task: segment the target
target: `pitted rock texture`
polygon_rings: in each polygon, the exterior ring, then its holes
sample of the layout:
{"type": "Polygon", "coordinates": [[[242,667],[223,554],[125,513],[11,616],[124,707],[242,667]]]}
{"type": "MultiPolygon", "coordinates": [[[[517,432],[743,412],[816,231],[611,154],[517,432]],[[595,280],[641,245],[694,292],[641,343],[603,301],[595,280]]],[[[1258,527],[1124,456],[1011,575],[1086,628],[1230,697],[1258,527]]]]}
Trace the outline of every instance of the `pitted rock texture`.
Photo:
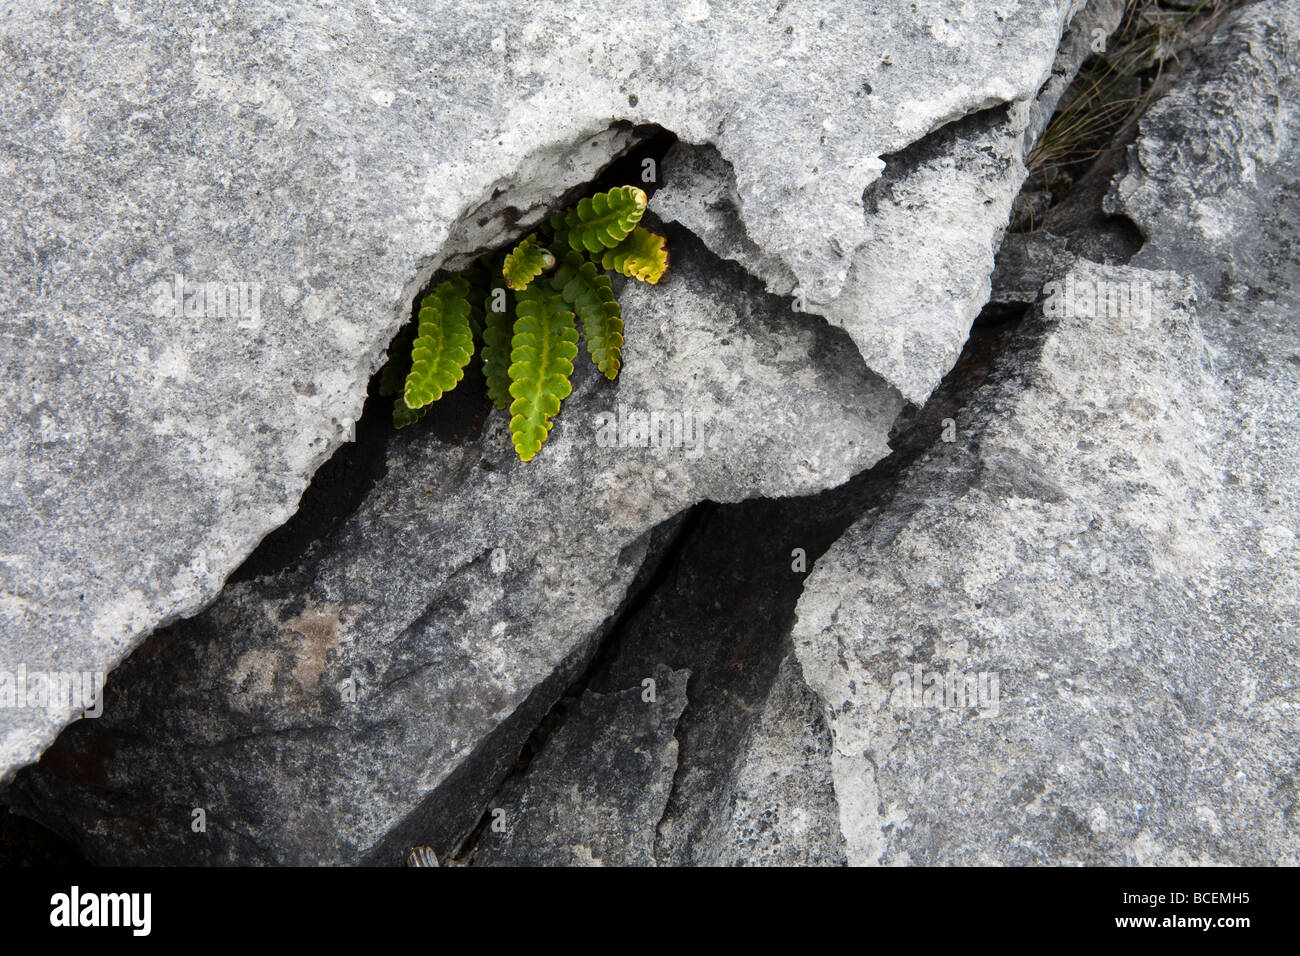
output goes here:
{"type": "Polygon", "coordinates": [[[956,361],[971,325],[989,297],[994,258],[1009,221],[1012,204],[1026,177],[1025,160],[1098,36],[1107,36],[1117,27],[1123,6],[1120,0],[1097,0],[1075,17],[1054,59],[1043,60],[1038,82],[1021,88],[1013,98],[972,114],[955,116],[950,123],[884,157],[884,170],[863,193],[865,232],[854,248],[844,250],[847,262],[844,283],[829,294],[809,287],[779,252],[749,230],[737,172],[720,151],[710,147],[679,146],[666,158],[672,181],[654,197],[652,208],[664,219],[680,222],[701,237],[717,254],[737,261],[779,295],[795,297],[799,307],[822,316],[849,332],[868,366],[900,390],[911,403],[922,404],[956,361]]]}
{"type": "MultiPolygon", "coordinates": [[[[431,2],[314,4],[201,0],[179,17],[163,0],[125,0],[110,7],[67,1],[8,8],[0,29],[0,239],[4,389],[0,417],[11,451],[0,459],[0,661],[35,671],[109,670],[152,629],[203,608],[262,537],[289,517],[313,472],[350,434],[371,376],[418,290],[438,267],[517,235],[630,142],[628,124],[657,123],[694,144],[713,144],[734,171],[746,230],[816,298],[834,298],[870,228],[859,201],[888,156],[963,114],[1029,98],[1048,77],[1060,34],[1080,0],[925,0],[869,5],[843,0],[783,5],[676,0],[656,10],[657,30],[596,3],[431,2]]],[[[36,757],[78,707],[0,712],[0,777],[36,757]]]]}
{"type": "MultiPolygon", "coordinates": [[[[756,494],[801,494],[839,485],[887,454],[886,436],[903,400],[868,371],[844,334],[768,295],[736,266],[716,259],[684,232],[668,232],[677,263],[671,284],[625,288],[626,367],[613,386],[585,361],[542,455],[526,465],[514,458],[504,414],[493,412],[475,435],[465,426],[456,441],[439,433],[453,406],[436,406],[420,425],[397,433],[388,446],[386,469],[351,516],[286,567],[230,584],[210,609],[154,638],[110,680],[103,717],[74,724],[38,765],[19,775],[13,798],[99,862],[396,863],[409,844],[429,844],[444,857],[469,831],[533,728],[585,664],[653,546],[651,532],[699,500],[735,501],[756,494]],[[677,416],[686,444],[648,448],[622,442],[610,427],[653,412],[677,416]],[[199,838],[189,828],[191,808],[208,807],[208,833],[199,838]]],[[[465,394],[472,416],[487,413],[486,399],[465,394]]]]}
{"type": "Polygon", "coordinates": [[[520,779],[508,784],[489,813],[490,821],[472,856],[473,865],[643,866],[653,864],[657,824],[669,798],[677,760],[678,743],[673,733],[686,703],[688,672],[660,668],[635,686],[606,695],[588,690],[574,704],[564,723],[520,779]]]}
{"type": "Polygon", "coordinates": [[[1300,860],[1293,757],[1300,747],[1296,631],[1300,616],[1296,448],[1300,447],[1300,337],[1295,324],[1300,272],[1293,252],[1299,231],[1300,15],[1284,2],[1246,7],[1202,54],[1203,62],[1147,114],[1112,202],[1139,222],[1147,242],[1132,267],[1103,267],[1081,260],[1057,278],[993,384],[957,420],[957,436],[911,468],[892,499],[858,523],[819,561],[800,601],[794,643],[805,677],[827,707],[834,741],[833,778],[850,863],[1285,864],[1300,860]]]}
{"type": "Polygon", "coordinates": [[[830,737],[820,699],[808,689],[793,654],[789,654],[781,663],[755,725],[736,759],[729,801],[723,823],[715,832],[700,859],[714,866],[839,866],[846,862],[844,840],[839,827],[839,808],[833,785],[830,737]]]}

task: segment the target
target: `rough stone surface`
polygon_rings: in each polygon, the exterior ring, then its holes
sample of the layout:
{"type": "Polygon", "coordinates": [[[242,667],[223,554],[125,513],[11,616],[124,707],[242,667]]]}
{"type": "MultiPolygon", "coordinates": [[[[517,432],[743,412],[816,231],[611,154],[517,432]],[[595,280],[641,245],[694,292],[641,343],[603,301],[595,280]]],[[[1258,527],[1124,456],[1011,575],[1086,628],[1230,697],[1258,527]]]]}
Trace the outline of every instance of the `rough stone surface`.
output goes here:
{"type": "Polygon", "coordinates": [[[562,725],[520,779],[509,784],[491,809],[492,822],[486,827],[473,855],[473,865],[605,865],[651,865],[654,860],[656,829],[668,799],[676,767],[678,746],[674,732],[686,702],[687,672],[659,668],[639,685],[608,694],[587,691],[578,699],[562,725]]]}
{"type": "MultiPolygon", "coordinates": [[[[803,683],[789,645],[790,626],[808,568],[862,512],[881,501],[908,460],[928,449],[944,422],[979,387],[1015,322],[1004,318],[978,323],[957,367],[923,409],[908,409],[894,426],[891,457],[839,487],[812,496],[700,505],[689,513],[651,579],[619,617],[584,679],[587,690],[613,695],[664,669],[690,672],[686,706],[674,726],[678,749],[667,803],[643,808],[657,832],[653,855],[656,865],[837,865],[845,858],[831,776],[831,740],[820,700],[803,683]]],[[[565,799],[565,826],[510,836],[513,859],[561,860],[575,833],[600,829],[608,807],[597,788],[565,799]]],[[[565,758],[549,762],[549,776],[582,777],[557,766],[567,760],[584,761],[585,750],[571,739],[584,733],[592,748],[610,728],[570,728],[565,758]]],[[[620,779],[604,784],[615,791],[627,788],[620,779]]]]}
{"type": "Polygon", "coordinates": [[[72,726],[37,767],[19,777],[17,799],[100,861],[343,863],[397,861],[408,844],[427,843],[444,855],[471,827],[533,727],[585,663],[645,558],[650,531],[699,500],[804,493],[838,485],[886,455],[886,435],[903,401],[867,371],[846,335],[814,317],[792,313],[733,265],[715,259],[685,233],[673,229],[674,277],[666,286],[625,289],[626,367],[613,387],[585,362],[543,453],[526,466],[513,457],[503,413],[493,413],[478,432],[453,440],[439,434],[441,407],[390,441],[386,471],[336,530],[286,567],[231,584],[207,612],[167,629],[127,662],[109,686],[103,717],[72,726]],[[601,446],[601,417],[655,409],[690,417],[700,441],[677,447],[601,446]],[[209,832],[197,838],[188,825],[192,807],[208,807],[209,832]]]}
{"type": "Polygon", "coordinates": [[[854,863],[1142,863],[1295,864],[1300,858],[1294,755],[1300,748],[1297,707],[1299,594],[1300,337],[1296,328],[1300,177],[1300,14],[1283,2],[1249,6],[1203,55],[1205,61],[1146,116],[1111,210],[1132,215],[1148,241],[1131,268],[1077,262],[1062,278],[1079,290],[1154,290],[1153,300],[1050,296],[991,384],[958,419],[958,438],[915,464],[889,502],[854,526],[818,563],[800,602],[794,641],[803,672],[831,715],[835,789],[848,859],[854,863]],[[998,693],[974,703],[913,696],[915,669],[926,675],[997,675],[998,693]]]}
{"type": "Polygon", "coordinates": [[[740,866],[839,866],[846,862],[844,841],[839,826],[839,809],[833,786],[830,736],[820,700],[808,688],[792,653],[783,659],[752,733],[739,755],[727,816],[705,861],[711,865],[740,866]]]}
{"type": "Polygon", "coordinates": [[[956,361],[974,319],[988,300],[994,258],[1009,220],[1013,202],[1026,177],[1025,160],[1071,80],[1089,53],[1095,30],[1107,35],[1117,27],[1123,5],[1119,0],[1101,0],[1090,5],[1073,20],[1054,59],[1041,61],[1050,68],[1002,104],[960,117],[885,157],[883,174],[862,195],[866,226],[861,242],[844,254],[850,260],[843,285],[830,295],[807,287],[778,251],[752,235],[741,212],[746,206],[735,172],[717,149],[681,145],[667,159],[674,173],[672,183],[655,195],[653,207],[662,218],[683,223],[720,255],[741,263],[776,295],[796,295],[802,307],[847,330],[869,366],[916,404],[923,403],[956,361]]]}
{"type": "MultiPolygon", "coordinates": [[[[796,543],[816,555],[825,549],[849,520],[845,515],[870,489],[856,481],[815,497],[777,501],[750,501],[731,506],[704,506],[689,517],[654,589],[621,618],[588,682],[591,689],[607,692],[637,683],[665,667],[689,672],[688,701],[674,729],[678,744],[671,790],[655,821],[654,860],[657,865],[716,865],[722,862],[753,863],[794,855],[807,862],[834,855],[834,842],[813,841],[808,823],[817,805],[777,801],[783,782],[797,801],[819,787],[810,779],[788,780],[778,766],[778,751],[812,767],[816,760],[802,758],[805,746],[828,756],[830,740],[820,713],[792,710],[798,694],[782,691],[782,659],[789,656],[788,633],[804,570],[792,568],[791,549],[796,543]],[[776,735],[799,727],[802,733],[789,741],[776,735]],[[758,808],[760,793],[774,800],[758,808]]],[[[561,833],[533,833],[537,857],[543,858],[566,839],[561,833]]],[[[573,807],[574,816],[600,815],[601,802],[597,800],[573,807]]],[[[821,791],[831,790],[828,764],[821,791]]]]}
{"type": "MultiPolygon", "coordinates": [[[[1300,863],[1296,786],[1300,497],[1300,292],[1300,14],[1275,1],[1245,10],[1074,198],[1092,205],[1115,169],[1127,167],[1097,215],[1002,244],[988,324],[1040,302],[982,386],[971,347],[939,392],[981,305],[1028,151],[1099,29],[1113,30],[1121,2],[990,5],[933,1],[868,9],[827,2],[790,12],[680,2],[681,43],[654,50],[622,24],[578,37],[589,11],[540,5],[498,30],[487,6],[431,33],[462,48],[436,51],[408,8],[342,12],[355,43],[341,56],[315,13],[240,10],[192,45],[191,133],[163,174],[127,162],[104,229],[87,232],[79,186],[23,217],[11,243],[15,326],[5,413],[25,409],[35,469],[7,477],[0,606],[5,666],[108,666],[152,626],[206,600],[240,555],[291,508],[305,478],[356,419],[361,385],[414,291],[437,267],[525,228],[555,198],[647,133],[627,122],[658,122],[682,135],[652,206],[672,227],[673,281],[624,289],[628,365],[615,387],[584,366],[542,457],[520,466],[474,375],[417,428],[380,441],[363,490],[306,539],[278,533],[199,616],[164,627],[115,673],[102,719],[79,721],[4,796],[101,863],[394,863],[415,842],[478,864],[1300,863]],[[133,319],[130,309],[86,326],[54,380],[43,309],[93,316],[171,274],[254,281],[249,248],[276,274],[255,316],[133,319]],[[687,414],[686,448],[609,447],[603,414],[687,414]],[[453,87],[420,69],[491,50],[495,65],[453,87]],[[212,183],[221,130],[263,149],[212,183]],[[973,677],[968,704],[927,698],[925,676],[973,677]],[[41,503],[58,496],[96,506],[97,526],[41,503]],[[226,28],[262,21],[254,46],[236,52],[226,28]],[[791,547],[818,561],[804,587],[791,547]],[[87,403],[78,432],[64,428],[73,399],[87,403]],[[784,80],[753,96],[760,65],[784,80]],[[288,333],[306,319],[320,333],[309,343],[288,333]],[[41,536],[7,522],[33,514],[41,536]],[[237,224],[236,199],[262,216],[237,224]],[[137,266],[114,271],[128,243],[137,266]]],[[[0,100],[40,115],[45,148],[75,173],[101,166],[105,137],[148,151],[178,132],[114,85],[92,102],[75,89],[138,44],[145,93],[185,86],[120,4],[112,37],[79,12],[5,29],[0,66],[22,82],[0,100]]],[[[63,717],[0,713],[5,766],[31,758],[63,717]]],[[[37,163],[10,143],[0,157],[19,183],[37,163]]],[[[0,219],[17,194],[0,178],[0,219]]]]}
{"type": "MultiPolygon", "coordinates": [[[[845,281],[854,249],[870,235],[859,197],[881,171],[880,161],[958,116],[1030,96],[1048,77],[1059,35],[1080,0],[922,0],[869,6],[847,0],[781,5],[676,0],[656,10],[669,34],[595,3],[448,2],[311,4],[195,2],[180,19],[163,0],[126,0],[109,7],[67,1],[7,8],[0,38],[0,223],[3,391],[0,420],[12,451],[0,460],[0,661],[35,671],[109,670],[152,629],[202,608],[260,539],[289,516],[314,470],[347,438],[362,409],[365,385],[418,290],[438,267],[517,234],[630,141],[626,124],[657,123],[695,144],[713,144],[734,171],[745,229],[817,298],[832,299],[845,281]],[[234,299],[192,292],[200,283],[244,284],[234,299]],[[179,310],[167,298],[177,275],[188,285],[179,310]]],[[[0,776],[35,758],[77,707],[0,712],[0,776]]]]}

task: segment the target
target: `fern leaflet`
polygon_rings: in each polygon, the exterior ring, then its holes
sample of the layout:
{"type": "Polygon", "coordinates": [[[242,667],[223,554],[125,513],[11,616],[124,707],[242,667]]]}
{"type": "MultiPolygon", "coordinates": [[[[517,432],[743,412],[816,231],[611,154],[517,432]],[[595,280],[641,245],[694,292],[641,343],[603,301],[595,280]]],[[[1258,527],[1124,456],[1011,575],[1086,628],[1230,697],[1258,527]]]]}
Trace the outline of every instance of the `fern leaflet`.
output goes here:
{"type": "Polygon", "coordinates": [[[604,252],[601,263],[604,268],[650,284],[656,284],[667,270],[669,262],[665,237],[639,226],[620,244],[604,252]]]}
{"type": "Polygon", "coordinates": [[[635,186],[622,186],[580,200],[576,206],[563,215],[561,226],[556,232],[566,231],[568,244],[575,251],[597,254],[616,246],[628,237],[642,217],[646,207],[647,197],[644,191],[635,186]]]}
{"type": "Polygon", "coordinates": [[[389,358],[380,371],[378,390],[379,396],[397,396],[393,404],[392,420],[395,428],[402,428],[420,419],[427,410],[428,406],[415,411],[408,407],[403,396],[404,382],[411,366],[411,351],[416,331],[414,327],[407,326],[394,339],[389,350],[389,358]]]}
{"type": "Polygon", "coordinates": [[[459,382],[472,355],[474,344],[470,318],[469,287],[463,278],[454,278],[441,283],[422,301],[418,316],[418,334],[413,344],[411,369],[406,378],[403,399],[411,410],[419,409],[435,401],[459,382]]]}
{"type": "Polygon", "coordinates": [[[565,302],[572,306],[581,323],[589,354],[600,371],[610,380],[616,379],[621,366],[621,351],[623,343],[623,325],[620,308],[615,298],[610,279],[592,263],[585,261],[579,253],[570,251],[552,282],[553,288],[560,292],[565,302]]]}
{"type": "Polygon", "coordinates": [[[516,318],[512,343],[509,393],[512,397],[510,429],[513,443],[521,460],[528,461],[534,457],[548,437],[552,417],[558,413],[561,401],[570,394],[573,360],[576,356],[578,335],[573,313],[564,309],[561,297],[537,286],[529,286],[516,297],[516,318]]]}
{"type": "Polygon", "coordinates": [[[489,289],[484,301],[485,323],[481,355],[483,371],[487,386],[488,395],[495,407],[506,410],[511,401],[509,390],[510,382],[509,374],[510,357],[514,318],[511,300],[512,295],[503,288],[489,289]]]}
{"type": "Polygon", "coordinates": [[[514,250],[505,257],[502,273],[509,288],[517,291],[523,289],[537,277],[555,266],[556,259],[550,250],[538,244],[535,236],[528,236],[517,245],[514,250]]]}
{"type": "Polygon", "coordinates": [[[418,409],[411,409],[406,403],[402,396],[398,396],[394,401],[393,410],[393,426],[399,429],[419,421],[428,410],[430,406],[426,405],[418,409]]]}

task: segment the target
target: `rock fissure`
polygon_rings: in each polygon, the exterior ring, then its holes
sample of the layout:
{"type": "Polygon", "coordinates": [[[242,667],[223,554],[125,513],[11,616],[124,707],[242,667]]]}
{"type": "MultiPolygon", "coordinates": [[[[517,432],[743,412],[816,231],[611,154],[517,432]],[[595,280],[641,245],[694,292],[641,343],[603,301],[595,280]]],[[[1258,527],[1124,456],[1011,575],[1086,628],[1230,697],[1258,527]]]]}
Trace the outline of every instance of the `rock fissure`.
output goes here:
{"type": "MultiPolygon", "coordinates": [[[[103,718],[76,722],[4,792],[4,801],[55,828],[92,862],[394,864],[416,843],[466,864],[1229,863],[1295,859],[1286,775],[1298,732],[1286,703],[1297,663],[1283,640],[1295,618],[1293,497],[1294,303],[1296,20],[1277,0],[1217,18],[1218,36],[1151,94],[1157,105],[1085,171],[1072,164],[1024,188],[1031,155],[1097,40],[1117,33],[1121,0],[1020,5],[984,25],[985,5],[932,0],[870,9],[827,1],[749,27],[724,9],[686,25],[660,60],[626,60],[628,35],[572,40],[543,4],[521,37],[457,36],[513,77],[509,98],[471,73],[434,113],[450,124],[437,140],[418,101],[377,147],[370,120],[312,105],[295,73],[269,73],[255,103],[326,143],[346,126],[356,145],[337,152],[341,186],[294,216],[338,270],[324,277],[274,236],[295,176],[333,183],[311,160],[253,159],[269,196],[258,234],[177,235],[173,257],[152,257],[135,275],[246,268],[238,248],[284,248],[274,288],[238,362],[279,374],[287,327],[322,340],[285,379],[294,394],[257,393],[283,420],[209,414],[242,398],[199,390],[195,419],[178,418],[167,391],[235,362],[218,337],[161,340],[133,326],[120,295],[87,281],[119,316],[112,351],[157,369],[154,406],[134,393],[117,403],[93,348],[77,381],[95,429],[101,405],[149,415],[155,437],[219,450],[191,459],[184,488],[169,456],[137,488],[161,521],[138,535],[126,503],[57,477],[30,428],[31,468],[13,490],[29,506],[41,481],[107,526],[121,504],[121,553],[152,555],[147,575],[108,560],[102,580],[139,584],[109,601],[60,557],[70,525],[52,520],[38,556],[85,609],[35,585],[6,525],[0,623],[73,635],[103,632],[112,662],[159,627],[110,677],[103,718]],[[526,228],[577,190],[636,181],[648,161],[656,174],[650,208],[669,230],[675,274],[662,288],[624,290],[627,363],[616,387],[584,369],[542,455],[521,467],[474,371],[422,425],[394,435],[368,406],[351,443],[314,470],[354,417],[357,380],[397,317],[357,318],[526,228]],[[739,74],[717,73],[703,49],[804,70],[755,114],[739,74]],[[215,592],[233,561],[301,489],[304,462],[316,473],[296,512],[215,592]],[[912,678],[976,678],[970,706],[916,693],[912,678]],[[669,62],[709,95],[683,102],[661,75],[669,62]],[[167,524],[169,492],[188,494],[194,521],[167,524]],[[680,423],[666,440],[640,424],[680,423]],[[1239,770],[1212,783],[1203,767],[1239,770]],[[842,56],[834,37],[863,41],[842,56]]],[[[250,104],[236,53],[221,46],[206,66],[200,110],[220,103],[236,129],[250,104]]],[[[2,713],[5,772],[36,755],[59,722],[15,723],[2,713]]],[[[353,93],[347,56],[328,74],[304,51],[297,66],[341,103],[353,93]]],[[[42,299],[21,275],[13,312],[40,355],[42,299]]],[[[374,55],[396,74],[442,55],[421,47],[419,57],[374,55]]],[[[95,443],[71,436],[58,452],[93,464],[95,443]]],[[[147,438],[127,433],[121,461],[149,460],[147,438]]],[[[33,48],[62,44],[19,16],[33,48]]],[[[384,87],[367,95],[382,110],[399,94],[384,87]]],[[[46,394],[31,406],[67,422],[46,394]]],[[[34,97],[24,80],[2,97],[34,97]]]]}

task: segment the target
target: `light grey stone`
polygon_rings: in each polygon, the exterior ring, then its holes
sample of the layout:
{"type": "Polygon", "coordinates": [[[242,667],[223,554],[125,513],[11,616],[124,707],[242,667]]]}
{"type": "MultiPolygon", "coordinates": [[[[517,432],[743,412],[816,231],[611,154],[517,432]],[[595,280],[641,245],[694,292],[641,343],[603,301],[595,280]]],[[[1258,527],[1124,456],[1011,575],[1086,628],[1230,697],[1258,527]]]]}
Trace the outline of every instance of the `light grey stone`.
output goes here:
{"type": "Polygon", "coordinates": [[[818,562],[799,604],[794,643],[805,676],[827,709],[834,741],[833,776],[848,860],[859,864],[1296,864],[1300,850],[1294,763],[1300,732],[1294,689],[1300,676],[1300,551],[1296,546],[1300,493],[1300,341],[1295,322],[1300,273],[1293,252],[1300,229],[1300,164],[1295,144],[1300,128],[1300,14],[1283,2],[1247,7],[1202,55],[1202,63],[1146,116],[1112,209],[1133,215],[1147,239],[1132,268],[1077,262],[1052,289],[997,377],[958,420],[958,437],[912,467],[888,506],[858,523],[818,562]],[[931,677],[988,677],[974,701],[926,699],[931,677]]]}
{"type": "Polygon", "coordinates": [[[12,798],[100,862],[315,863],[397,862],[409,845],[426,844],[444,856],[466,835],[536,724],[586,663],[646,557],[651,531],[699,500],[734,501],[757,494],[798,494],[838,485],[887,454],[886,436],[903,400],[869,372],[844,334],[813,317],[791,313],[734,265],[716,260],[688,235],[671,230],[675,275],[667,285],[625,288],[626,366],[612,386],[585,359],[545,449],[528,465],[515,460],[502,412],[490,415],[479,434],[453,441],[438,437],[438,409],[420,427],[398,433],[388,449],[387,471],[332,534],[281,571],[230,584],[204,614],[174,625],[129,660],[110,683],[103,716],[70,727],[41,764],[19,776],[12,798]],[[602,446],[604,419],[657,409],[690,419],[687,447],[602,446]],[[208,807],[208,832],[197,837],[188,822],[193,807],[208,807]]]}
{"type": "MultiPolygon", "coordinates": [[[[871,235],[859,199],[888,156],[967,112],[1026,101],[1048,76],[1060,31],[1080,3],[924,0],[868,6],[847,0],[768,6],[677,0],[654,13],[655,29],[596,3],[421,2],[400,4],[190,3],[183,18],[164,0],[128,0],[108,6],[64,1],[7,6],[0,38],[0,303],[4,316],[0,418],[10,451],[0,458],[0,662],[41,672],[110,670],[153,629],[201,610],[264,535],[287,520],[315,469],[352,433],[369,379],[417,292],[437,268],[516,235],[627,144],[627,124],[658,123],[692,144],[713,144],[734,171],[745,229],[816,298],[832,299],[846,280],[854,250],[871,235]],[[178,275],[189,295],[177,310],[167,294],[178,275]]],[[[0,711],[0,776],[35,758],[79,707],[0,711]]]]}
{"type": "Polygon", "coordinates": [[[1024,162],[1098,35],[1107,36],[1117,27],[1123,5],[1117,0],[1100,0],[1077,14],[1058,51],[1054,42],[1039,48],[1016,93],[972,115],[957,114],[945,125],[885,156],[883,172],[863,194],[865,225],[860,241],[845,251],[847,272],[840,287],[815,289],[803,281],[781,253],[747,230],[746,205],[736,175],[720,152],[709,148],[680,147],[668,158],[674,162],[670,182],[654,198],[652,208],[663,218],[683,223],[719,254],[735,260],[761,279],[774,294],[796,296],[801,307],[847,330],[869,366],[916,404],[923,403],[956,361],[973,321],[988,300],[995,256],[1009,221],[1012,204],[1027,175],[1024,162]]]}
{"type": "Polygon", "coordinates": [[[821,700],[806,686],[793,653],[784,658],[755,727],[740,753],[725,822],[715,836],[713,850],[704,860],[712,865],[739,866],[837,866],[846,863],[844,840],[839,825],[839,810],[832,778],[832,748],[821,700]]]}

